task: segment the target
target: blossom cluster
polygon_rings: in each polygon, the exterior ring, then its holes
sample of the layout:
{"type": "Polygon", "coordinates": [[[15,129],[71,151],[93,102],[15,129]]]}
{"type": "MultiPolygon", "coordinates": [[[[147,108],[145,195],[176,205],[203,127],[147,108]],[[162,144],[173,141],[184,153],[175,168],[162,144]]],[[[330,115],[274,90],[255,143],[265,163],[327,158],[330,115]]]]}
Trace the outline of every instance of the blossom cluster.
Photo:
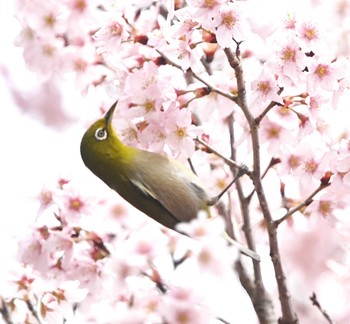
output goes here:
{"type": "Polygon", "coordinates": [[[106,196],[89,205],[89,196],[76,192],[74,183],[60,179],[55,187],[42,189],[41,198],[41,207],[38,214],[38,222],[28,232],[28,236],[20,242],[18,258],[19,263],[14,265],[9,274],[1,280],[1,294],[11,311],[11,319],[17,323],[32,323],[37,321],[47,323],[118,323],[153,323],[165,321],[172,323],[208,323],[215,320],[220,316],[208,301],[206,295],[208,291],[200,287],[209,280],[215,282],[218,276],[229,278],[233,276],[231,269],[236,253],[235,249],[229,246],[224,236],[224,223],[221,218],[210,219],[203,217],[194,220],[188,224],[183,224],[182,232],[192,237],[192,239],[161,228],[152,222],[128,214],[127,210],[117,203],[115,198],[106,200],[106,196]],[[182,281],[184,271],[193,281],[182,281]],[[96,215],[101,226],[96,226],[96,215]],[[197,285],[199,290],[192,290],[197,285]]]}
{"type": "MultiPolygon", "coordinates": [[[[293,278],[298,309],[304,310],[306,301],[298,289],[304,279],[310,289],[322,289],[318,280],[324,279],[338,288],[345,300],[350,300],[349,292],[342,290],[342,282],[349,282],[350,257],[347,253],[350,224],[345,216],[349,209],[350,183],[350,149],[347,104],[349,97],[350,68],[345,43],[346,18],[350,5],[347,1],[338,1],[338,9],[325,1],[306,1],[313,10],[301,10],[285,3],[286,11],[278,9],[277,1],[267,1],[275,13],[265,10],[265,17],[255,14],[260,1],[200,0],[127,1],[71,0],[17,0],[16,17],[23,28],[15,43],[21,47],[28,68],[47,80],[59,78],[63,82],[70,82],[89,99],[98,97],[100,105],[94,113],[99,114],[117,99],[116,129],[123,141],[130,145],[172,156],[184,161],[191,157],[198,167],[198,173],[215,193],[222,190],[232,175],[231,170],[209,147],[227,157],[231,156],[252,169],[257,148],[261,162],[262,180],[275,221],[296,207],[295,215],[286,216],[287,226],[283,227],[282,250],[285,254],[288,269],[295,267],[300,276],[293,278]],[[301,265],[299,254],[304,252],[305,244],[311,252],[301,265]],[[309,248],[318,240],[326,243],[322,250],[309,248]],[[252,138],[252,125],[258,129],[259,142],[252,138]],[[328,25],[323,15],[326,11],[334,25],[328,25]],[[286,244],[297,237],[301,244],[286,244]],[[201,147],[196,138],[209,145],[201,147]]],[[[197,243],[134,217],[137,212],[111,206],[110,199],[99,200],[81,196],[82,188],[71,186],[70,182],[60,181],[54,190],[44,191],[41,196],[40,225],[36,225],[27,241],[21,243],[19,261],[23,266],[15,273],[7,294],[0,294],[17,313],[19,321],[35,322],[35,317],[58,322],[63,318],[69,323],[211,323],[221,317],[210,307],[200,286],[206,279],[199,274],[228,277],[236,255],[221,236],[224,228],[220,218],[198,219],[183,225],[182,231],[195,238],[197,243]],[[196,289],[189,284],[179,284],[178,272],[190,280],[197,276],[196,289]],[[182,268],[193,270],[192,277],[184,272],[182,268]]],[[[251,220],[261,252],[266,252],[266,227],[251,179],[242,177],[243,194],[252,199],[251,220]]],[[[234,187],[224,201],[238,230],[243,223],[237,191],[234,187]]],[[[338,313],[339,322],[349,315],[346,305],[338,313]]],[[[83,115],[83,123],[93,122],[83,115]]],[[[332,300],[324,293],[324,299],[332,300]]]]}

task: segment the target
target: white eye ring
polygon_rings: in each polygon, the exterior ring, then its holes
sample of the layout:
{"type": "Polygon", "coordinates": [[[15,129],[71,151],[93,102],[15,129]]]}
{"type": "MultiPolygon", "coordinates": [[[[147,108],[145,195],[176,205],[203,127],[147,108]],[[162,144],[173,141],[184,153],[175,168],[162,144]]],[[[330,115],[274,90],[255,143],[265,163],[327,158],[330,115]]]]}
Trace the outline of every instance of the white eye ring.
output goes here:
{"type": "Polygon", "coordinates": [[[94,135],[97,140],[100,141],[105,140],[107,138],[107,134],[108,136],[106,129],[102,127],[103,128],[99,128],[96,130],[94,135]]]}

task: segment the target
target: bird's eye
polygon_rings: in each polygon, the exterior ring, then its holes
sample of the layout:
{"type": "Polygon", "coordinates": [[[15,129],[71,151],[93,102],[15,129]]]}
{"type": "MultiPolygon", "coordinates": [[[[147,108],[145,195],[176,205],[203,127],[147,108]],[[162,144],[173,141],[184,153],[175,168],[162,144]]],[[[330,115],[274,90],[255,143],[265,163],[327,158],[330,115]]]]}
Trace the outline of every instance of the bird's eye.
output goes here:
{"type": "Polygon", "coordinates": [[[103,128],[98,128],[95,133],[95,138],[99,141],[105,140],[107,137],[107,131],[103,128]]]}

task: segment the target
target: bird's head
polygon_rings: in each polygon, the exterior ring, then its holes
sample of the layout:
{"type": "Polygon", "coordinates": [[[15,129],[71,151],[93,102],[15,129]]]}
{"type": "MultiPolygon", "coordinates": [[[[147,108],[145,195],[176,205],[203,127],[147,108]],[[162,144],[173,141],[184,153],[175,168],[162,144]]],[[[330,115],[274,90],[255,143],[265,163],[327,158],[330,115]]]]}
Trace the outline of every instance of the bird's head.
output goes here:
{"type": "Polygon", "coordinates": [[[111,154],[111,150],[115,145],[116,141],[119,142],[119,140],[117,137],[112,125],[112,119],[117,103],[116,101],[110,108],[107,112],[104,117],[98,120],[90,126],[83,136],[80,147],[81,156],[86,166],[90,169],[99,162],[100,159],[106,157],[106,155],[111,154]]]}

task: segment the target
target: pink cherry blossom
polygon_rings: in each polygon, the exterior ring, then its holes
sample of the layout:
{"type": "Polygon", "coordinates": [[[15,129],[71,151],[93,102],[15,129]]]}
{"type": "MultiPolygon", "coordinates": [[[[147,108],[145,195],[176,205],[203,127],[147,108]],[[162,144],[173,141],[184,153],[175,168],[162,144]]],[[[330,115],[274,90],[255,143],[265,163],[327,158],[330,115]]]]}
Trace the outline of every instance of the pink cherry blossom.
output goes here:
{"type": "Polygon", "coordinates": [[[320,116],[320,112],[322,109],[324,104],[327,103],[328,100],[323,95],[319,94],[314,94],[316,95],[312,95],[308,98],[310,110],[311,114],[318,116],[320,116]]]}
{"type": "Polygon", "coordinates": [[[247,34],[248,26],[241,10],[236,3],[229,3],[229,4],[222,6],[219,11],[214,18],[214,22],[217,27],[216,34],[216,38],[218,43],[221,47],[226,48],[234,45],[233,39],[238,42],[246,38],[247,34]]]}
{"type": "Polygon", "coordinates": [[[55,1],[48,1],[44,3],[36,0],[26,1],[22,8],[23,12],[23,18],[29,28],[36,31],[39,37],[51,37],[56,34],[60,33],[64,33],[66,28],[65,21],[63,17],[65,10],[65,6],[55,1]]]}
{"type": "Polygon", "coordinates": [[[1,236],[0,310],[5,323],[107,324],[112,323],[247,323],[264,322],[317,323],[326,319],[310,300],[313,291],[333,322],[348,324],[350,271],[349,252],[350,151],[348,123],[349,81],[349,4],[345,1],[277,1],[181,0],[177,1],[15,0],[15,14],[3,5],[4,38],[0,66],[3,111],[4,151],[2,174],[3,189],[1,236]],[[211,198],[220,192],[233,178],[240,163],[247,164],[248,170],[208,212],[201,211],[195,219],[178,225],[175,231],[161,226],[134,208],[85,168],[79,155],[79,142],[87,127],[102,116],[116,99],[118,103],[112,124],[123,143],[176,158],[185,163],[188,158],[211,198]],[[233,231],[242,244],[257,248],[262,261],[254,263],[227,242],[226,233],[233,231]],[[16,49],[6,45],[17,29],[16,49]],[[57,178],[57,174],[70,175],[57,178]]]}
{"type": "Polygon", "coordinates": [[[41,312],[44,319],[48,321],[59,321],[60,317],[62,318],[69,319],[73,317],[73,310],[72,303],[81,302],[85,298],[87,293],[87,289],[83,289],[79,288],[79,281],[67,281],[63,282],[58,288],[54,289],[44,292],[43,296],[41,299],[41,312]]]}
{"type": "Polygon", "coordinates": [[[198,215],[198,218],[192,220],[191,222],[178,224],[178,229],[182,232],[197,240],[205,239],[212,236],[217,237],[224,233],[225,227],[224,221],[221,217],[209,218],[208,217],[207,213],[203,212],[198,215]]]}
{"type": "Polygon", "coordinates": [[[321,217],[325,218],[334,222],[335,220],[335,215],[338,209],[343,209],[344,205],[344,201],[343,200],[335,199],[336,194],[331,192],[324,194],[321,196],[316,198],[307,208],[305,212],[313,217],[321,217]]]}
{"type": "Polygon", "coordinates": [[[210,30],[214,27],[213,19],[217,14],[222,5],[223,5],[228,1],[226,0],[187,0],[187,3],[194,9],[193,15],[192,13],[193,17],[197,21],[202,24],[203,27],[210,30]]]}
{"type": "Polygon", "coordinates": [[[201,54],[199,47],[192,43],[190,39],[186,39],[184,40],[179,40],[179,41],[174,43],[174,44],[176,48],[175,54],[180,63],[181,66],[184,71],[191,67],[192,69],[196,70],[196,66],[200,60],[201,54]]]}
{"type": "Polygon", "coordinates": [[[261,138],[262,142],[267,142],[269,146],[269,150],[275,154],[281,150],[284,144],[288,144],[293,143],[293,131],[287,128],[288,127],[283,127],[283,121],[280,119],[275,121],[270,118],[264,118],[261,124],[261,138]],[[283,142],[283,145],[279,144],[283,142]]]}
{"type": "Polygon", "coordinates": [[[171,28],[174,32],[175,35],[184,36],[188,39],[191,37],[193,32],[199,27],[199,23],[197,21],[193,20],[193,12],[190,11],[190,7],[186,7],[180,9],[176,11],[176,16],[179,20],[180,21],[175,21],[173,26],[171,28]]]}
{"type": "MultiPolygon", "coordinates": [[[[200,116],[201,120],[205,121],[210,120],[222,120],[222,118],[225,118],[231,114],[235,108],[235,104],[231,101],[225,97],[221,96],[214,92],[211,93],[190,102],[189,107],[190,109],[200,116]],[[215,107],[219,107],[219,109],[215,109],[215,107]]],[[[212,84],[219,88],[231,93],[237,92],[237,86],[235,82],[232,78],[232,74],[215,73],[215,72],[211,75],[203,74],[201,76],[212,84]]]]}
{"type": "Polygon", "coordinates": [[[258,80],[252,82],[251,88],[254,91],[252,95],[252,101],[251,105],[253,110],[259,104],[260,109],[264,108],[271,102],[275,102],[283,105],[283,101],[282,96],[278,95],[279,87],[277,86],[277,82],[273,75],[266,70],[263,70],[260,75],[258,80]]]}
{"type": "Polygon", "coordinates": [[[122,42],[127,40],[129,36],[129,33],[126,21],[119,12],[115,12],[114,16],[108,22],[106,26],[102,27],[94,34],[94,38],[100,46],[102,46],[105,51],[112,52],[118,49],[122,42]]]}
{"type": "Polygon", "coordinates": [[[337,107],[339,100],[342,96],[344,94],[350,89],[350,81],[348,77],[345,77],[338,82],[339,86],[339,89],[333,93],[332,101],[332,105],[335,109],[337,107]]]}
{"type": "Polygon", "coordinates": [[[188,289],[179,287],[174,287],[163,299],[162,303],[160,306],[160,312],[168,322],[176,324],[185,324],[196,323],[201,324],[207,323],[210,319],[210,312],[205,306],[200,304],[200,301],[197,296],[193,292],[188,289]],[[193,307],[189,307],[190,304],[193,307]]]}
{"type": "Polygon", "coordinates": [[[328,61],[330,60],[320,58],[317,62],[310,66],[309,73],[307,80],[308,91],[312,92],[319,88],[328,91],[335,91],[339,89],[339,82],[345,75],[347,68],[345,61],[341,60],[333,62],[328,61]]]}
{"type": "Polygon", "coordinates": [[[49,39],[42,40],[44,39],[36,40],[27,46],[24,50],[23,54],[28,64],[32,70],[42,74],[46,76],[50,76],[54,74],[64,67],[64,63],[61,56],[60,57],[60,52],[63,48],[64,44],[62,40],[58,39],[49,39]]]}
{"type": "Polygon", "coordinates": [[[192,125],[191,112],[187,109],[183,109],[179,110],[175,108],[167,110],[166,119],[166,142],[172,150],[179,152],[178,155],[185,157],[191,156],[194,151],[194,144],[193,140],[196,136],[200,135],[201,131],[199,127],[192,125]]]}
{"type": "Polygon", "coordinates": [[[284,44],[277,45],[276,59],[277,60],[267,64],[271,68],[272,72],[274,72],[279,76],[277,81],[279,86],[290,86],[295,84],[300,77],[301,72],[305,69],[305,56],[301,51],[299,45],[295,41],[291,40],[287,40],[284,44]]]}
{"type": "Polygon", "coordinates": [[[288,13],[283,21],[284,25],[284,27],[288,30],[295,30],[296,28],[296,23],[297,21],[295,15],[296,14],[288,13]]]}
{"type": "Polygon", "coordinates": [[[322,36],[318,26],[315,22],[307,21],[302,21],[297,23],[296,33],[299,38],[299,42],[303,51],[308,52],[312,52],[319,55],[327,50],[327,45],[324,40],[322,36]]]}

